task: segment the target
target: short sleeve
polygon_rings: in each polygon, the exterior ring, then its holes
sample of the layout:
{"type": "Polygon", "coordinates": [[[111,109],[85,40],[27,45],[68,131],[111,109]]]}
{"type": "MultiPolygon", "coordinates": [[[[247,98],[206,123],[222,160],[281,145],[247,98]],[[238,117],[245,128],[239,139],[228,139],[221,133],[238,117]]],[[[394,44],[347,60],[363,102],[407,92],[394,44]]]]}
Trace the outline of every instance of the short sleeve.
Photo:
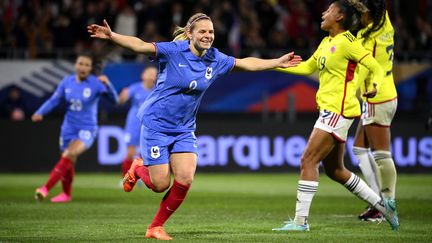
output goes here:
{"type": "Polygon", "coordinates": [[[161,62],[167,62],[171,53],[172,53],[179,50],[179,46],[178,43],[174,42],[155,42],[154,44],[156,48],[156,59],[157,59],[161,62]]]}
{"type": "Polygon", "coordinates": [[[230,72],[233,68],[235,64],[235,58],[227,55],[218,51],[217,50],[217,54],[218,66],[220,70],[220,75],[224,75],[230,72]]]}
{"type": "Polygon", "coordinates": [[[131,84],[128,88],[128,93],[129,97],[133,97],[135,94],[137,90],[137,87],[135,83],[131,84]]]}
{"type": "Polygon", "coordinates": [[[64,98],[65,94],[65,87],[67,80],[67,78],[64,78],[57,87],[53,95],[52,96],[57,98],[60,99],[64,98]]]}

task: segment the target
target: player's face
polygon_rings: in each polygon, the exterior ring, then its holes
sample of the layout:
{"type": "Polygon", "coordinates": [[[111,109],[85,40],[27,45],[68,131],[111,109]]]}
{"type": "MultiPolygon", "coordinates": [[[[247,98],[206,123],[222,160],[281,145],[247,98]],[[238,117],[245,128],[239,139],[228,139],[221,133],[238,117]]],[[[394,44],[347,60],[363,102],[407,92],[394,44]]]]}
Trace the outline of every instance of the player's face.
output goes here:
{"type": "Polygon", "coordinates": [[[204,19],[197,22],[196,22],[193,29],[188,35],[191,42],[198,51],[201,51],[209,49],[211,47],[214,40],[214,33],[213,24],[210,20],[206,19],[204,19]]]}
{"type": "Polygon", "coordinates": [[[142,74],[141,77],[142,81],[149,87],[153,87],[157,79],[157,69],[153,67],[148,67],[150,68],[145,69],[142,74]]]}
{"type": "Polygon", "coordinates": [[[76,61],[75,66],[75,70],[80,80],[83,80],[87,78],[90,73],[92,69],[92,62],[91,58],[84,56],[79,56],[76,61]]]}
{"type": "Polygon", "coordinates": [[[329,31],[333,25],[334,26],[339,21],[343,19],[343,16],[338,6],[334,3],[332,3],[327,10],[322,13],[322,17],[321,28],[322,30],[329,31]]]}

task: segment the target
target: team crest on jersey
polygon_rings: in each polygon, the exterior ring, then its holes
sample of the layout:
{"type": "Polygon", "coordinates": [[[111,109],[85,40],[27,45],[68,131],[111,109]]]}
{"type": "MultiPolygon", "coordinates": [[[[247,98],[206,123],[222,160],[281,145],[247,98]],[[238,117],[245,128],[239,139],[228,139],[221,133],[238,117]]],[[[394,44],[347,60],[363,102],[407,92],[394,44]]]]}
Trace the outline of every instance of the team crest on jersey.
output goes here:
{"type": "Polygon", "coordinates": [[[150,150],[151,150],[151,157],[155,159],[156,159],[160,157],[160,150],[158,146],[152,146],[150,150]]]}
{"type": "Polygon", "coordinates": [[[336,47],[334,46],[333,45],[330,49],[330,51],[332,54],[336,51],[336,47]]]}
{"type": "Polygon", "coordinates": [[[91,89],[89,88],[85,88],[83,91],[83,97],[85,98],[89,98],[91,95],[91,89]]]}
{"type": "Polygon", "coordinates": [[[206,79],[208,79],[208,80],[212,78],[212,74],[213,70],[212,67],[207,67],[205,75],[206,79]]]}

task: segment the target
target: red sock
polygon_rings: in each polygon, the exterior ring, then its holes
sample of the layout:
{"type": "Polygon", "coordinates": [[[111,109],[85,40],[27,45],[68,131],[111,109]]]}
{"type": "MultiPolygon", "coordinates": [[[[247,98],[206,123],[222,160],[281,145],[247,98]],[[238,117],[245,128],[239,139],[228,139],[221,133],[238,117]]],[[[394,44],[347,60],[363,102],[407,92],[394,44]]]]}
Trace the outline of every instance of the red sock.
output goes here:
{"type": "Polygon", "coordinates": [[[145,166],[138,166],[135,170],[135,175],[139,177],[144,183],[147,187],[153,190],[155,189],[155,188],[151,181],[148,168],[145,166]]]}
{"type": "Polygon", "coordinates": [[[190,186],[183,185],[174,180],[172,187],[170,189],[166,194],[161,203],[158,211],[151,224],[149,228],[157,227],[158,226],[162,226],[167,220],[176,210],[182,203],[186,196],[190,186]]]}
{"type": "Polygon", "coordinates": [[[50,176],[46,184],[45,183],[45,187],[49,190],[59,181],[61,177],[65,175],[73,166],[73,163],[69,158],[65,157],[61,157],[60,159],[52,170],[50,174],[50,176]]]}
{"type": "Polygon", "coordinates": [[[125,158],[122,163],[121,170],[122,168],[122,176],[124,176],[127,172],[131,166],[131,165],[133,161],[133,159],[127,158],[125,158]]]}
{"type": "Polygon", "coordinates": [[[71,196],[72,184],[74,177],[75,170],[73,165],[60,180],[62,180],[63,192],[68,195],[71,196]]]}

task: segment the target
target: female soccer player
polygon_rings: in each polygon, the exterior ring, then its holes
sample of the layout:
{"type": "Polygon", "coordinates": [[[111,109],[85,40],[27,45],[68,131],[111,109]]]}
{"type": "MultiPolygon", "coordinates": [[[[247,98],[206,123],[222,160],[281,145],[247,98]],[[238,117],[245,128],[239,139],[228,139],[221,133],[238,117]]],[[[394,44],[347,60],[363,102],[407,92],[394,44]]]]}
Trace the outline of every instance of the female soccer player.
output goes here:
{"type": "Polygon", "coordinates": [[[56,196],[51,198],[51,202],[69,202],[72,198],[71,192],[74,173],[74,166],[78,157],[93,144],[97,131],[97,111],[99,98],[102,94],[106,94],[109,99],[116,103],[118,99],[116,91],[109,81],[107,77],[103,75],[98,77],[91,75],[92,65],[92,59],[90,55],[78,55],[75,64],[76,73],[65,77],[61,82],[52,96],[36,111],[32,117],[33,122],[42,121],[44,116],[54,109],[62,101],[67,102],[67,108],[64,120],[61,128],[60,141],[61,158],[52,170],[49,178],[46,184],[36,189],[35,198],[38,200],[42,200],[47,197],[50,190],[60,179],[62,182],[63,192],[56,196]]]}
{"type": "Polygon", "coordinates": [[[308,221],[309,211],[313,197],[318,188],[319,166],[321,160],[328,177],[342,184],[350,191],[362,199],[368,202],[384,214],[393,229],[398,229],[398,220],[396,210],[390,202],[382,199],[357,176],[345,168],[343,160],[345,143],[347,132],[355,117],[360,115],[360,105],[356,97],[356,92],[358,79],[355,74],[356,64],[362,64],[373,73],[372,83],[376,86],[362,95],[372,98],[380,88],[379,84],[383,76],[383,72],[379,65],[372,56],[350,32],[360,16],[360,12],[366,11],[365,6],[355,0],[337,0],[332,3],[322,15],[321,29],[329,32],[329,36],[324,38],[312,57],[298,66],[292,68],[278,69],[276,70],[292,74],[307,75],[319,70],[319,88],[316,95],[316,99],[320,113],[301,159],[301,171],[297,194],[296,212],[294,220],[287,222],[283,227],[272,230],[295,231],[309,231],[308,221]]]}
{"type": "Polygon", "coordinates": [[[124,176],[129,169],[131,165],[136,154],[136,147],[139,146],[140,133],[141,129],[141,124],[140,120],[136,116],[139,108],[153,89],[157,78],[157,67],[149,65],[145,68],[141,74],[141,82],[136,83],[132,84],[128,87],[122,90],[119,96],[119,103],[122,104],[126,103],[130,98],[131,102],[131,106],[128,112],[126,120],[125,130],[126,134],[125,138],[127,145],[127,154],[126,158],[122,161],[122,175],[124,176]]]}
{"type": "Polygon", "coordinates": [[[95,24],[88,26],[88,31],[93,38],[108,39],[119,45],[134,51],[154,56],[159,62],[159,72],[158,79],[155,89],[139,109],[138,116],[142,122],[141,139],[141,153],[146,166],[143,166],[142,160],[135,160],[124,179],[124,190],[131,191],[136,182],[137,178],[141,178],[146,186],[157,192],[162,192],[169,188],[171,171],[174,177],[173,184],[166,194],[154,219],[148,228],[145,237],[166,240],[172,239],[164,230],[163,225],[170,216],[182,203],[192,183],[196,168],[197,158],[197,145],[194,133],[196,125],[196,115],[199,104],[206,90],[217,78],[230,72],[233,68],[242,70],[255,71],[270,69],[278,67],[288,67],[297,65],[302,58],[291,53],[276,59],[262,59],[251,57],[240,59],[225,55],[212,46],[215,37],[212,20],[206,14],[198,13],[190,17],[185,27],[178,27],[174,33],[174,41],[168,42],[147,43],[136,37],[120,35],[112,31],[105,20],[103,27],[95,24]]]}
{"type": "MultiPolygon", "coordinates": [[[[396,111],[397,105],[397,94],[392,73],[393,63],[394,30],[386,10],[384,0],[363,0],[364,5],[370,10],[362,15],[361,23],[364,28],[358,32],[357,37],[362,43],[365,48],[370,51],[385,72],[384,78],[381,82],[381,86],[380,90],[375,97],[363,97],[363,107],[361,119],[358,125],[353,148],[353,151],[359,161],[359,166],[364,176],[366,181],[374,191],[395,204],[396,177],[397,177],[396,169],[390,151],[390,126],[396,111]],[[372,157],[369,152],[369,147],[372,151],[372,157]]],[[[373,207],[370,207],[358,217],[362,220],[369,221],[381,221],[383,218],[381,213],[373,207]]],[[[368,70],[360,66],[359,69],[359,80],[369,79],[368,70]]],[[[360,85],[361,92],[364,92],[368,88],[364,85],[360,85]]]]}

